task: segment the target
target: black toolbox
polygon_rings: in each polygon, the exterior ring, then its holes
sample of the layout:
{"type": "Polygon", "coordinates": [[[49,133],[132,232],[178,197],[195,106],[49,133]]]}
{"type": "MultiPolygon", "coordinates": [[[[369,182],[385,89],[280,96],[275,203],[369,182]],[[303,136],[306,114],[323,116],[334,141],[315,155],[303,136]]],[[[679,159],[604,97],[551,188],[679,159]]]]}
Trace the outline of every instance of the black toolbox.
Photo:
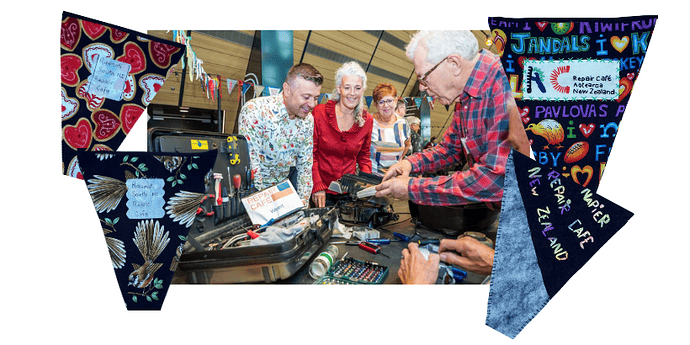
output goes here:
{"type": "Polygon", "coordinates": [[[283,242],[260,245],[225,246],[230,238],[240,236],[250,230],[256,230],[239,200],[257,191],[252,185],[251,166],[246,139],[241,135],[163,128],[151,128],[148,132],[148,150],[152,152],[196,152],[217,149],[218,155],[214,168],[206,175],[207,195],[200,204],[196,220],[192,226],[181,254],[173,283],[268,283],[288,279],[307,263],[331,237],[337,218],[337,210],[330,208],[300,209],[293,216],[299,215],[314,220],[292,238],[283,242]],[[217,206],[219,188],[226,201],[217,206]],[[229,197],[231,187],[235,195],[229,197]]]}

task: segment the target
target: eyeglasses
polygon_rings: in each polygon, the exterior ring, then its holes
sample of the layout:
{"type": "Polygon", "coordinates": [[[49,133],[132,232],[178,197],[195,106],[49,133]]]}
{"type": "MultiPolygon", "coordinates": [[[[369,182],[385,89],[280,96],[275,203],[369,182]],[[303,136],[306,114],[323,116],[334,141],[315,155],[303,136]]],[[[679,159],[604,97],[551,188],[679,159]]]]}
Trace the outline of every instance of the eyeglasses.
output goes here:
{"type": "Polygon", "coordinates": [[[391,105],[397,101],[394,99],[388,99],[386,100],[382,100],[378,101],[378,105],[383,106],[384,104],[391,105]]]}
{"type": "Polygon", "coordinates": [[[421,84],[426,87],[428,86],[426,80],[426,79],[430,73],[436,69],[440,64],[447,60],[448,56],[447,56],[429,70],[420,78],[418,78],[418,79],[420,83],[421,84]]]}

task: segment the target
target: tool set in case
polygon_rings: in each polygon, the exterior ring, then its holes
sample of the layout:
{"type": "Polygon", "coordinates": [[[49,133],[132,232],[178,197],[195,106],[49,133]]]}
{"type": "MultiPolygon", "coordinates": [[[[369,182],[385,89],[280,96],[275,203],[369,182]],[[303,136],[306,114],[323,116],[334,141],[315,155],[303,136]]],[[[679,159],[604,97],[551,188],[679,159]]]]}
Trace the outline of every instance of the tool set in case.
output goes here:
{"type": "Polygon", "coordinates": [[[349,257],[339,261],[329,269],[326,275],[318,279],[314,284],[319,285],[344,285],[367,284],[380,284],[384,282],[388,275],[389,271],[388,267],[373,262],[357,260],[349,257]]]}
{"type": "Polygon", "coordinates": [[[247,142],[243,136],[210,132],[157,128],[150,128],[148,134],[148,150],[154,152],[172,152],[189,153],[218,149],[218,154],[214,168],[206,176],[207,191],[196,200],[197,204],[191,204],[186,207],[198,207],[196,220],[192,226],[182,251],[173,283],[240,283],[273,282],[288,279],[309,261],[330,238],[337,219],[337,210],[333,208],[301,209],[275,221],[270,227],[253,224],[242,205],[241,199],[257,192],[252,183],[251,166],[247,142]],[[284,227],[294,232],[270,243],[252,244],[256,236],[267,234],[271,227],[284,227]]]}

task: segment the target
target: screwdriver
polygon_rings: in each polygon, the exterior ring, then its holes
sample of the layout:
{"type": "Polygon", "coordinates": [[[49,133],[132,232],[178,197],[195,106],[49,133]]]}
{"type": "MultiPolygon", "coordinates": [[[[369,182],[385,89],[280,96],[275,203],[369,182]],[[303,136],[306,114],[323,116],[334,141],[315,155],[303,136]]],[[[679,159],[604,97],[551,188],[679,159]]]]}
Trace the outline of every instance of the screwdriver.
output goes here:
{"type": "Polygon", "coordinates": [[[389,239],[371,239],[367,241],[367,242],[378,245],[385,244],[390,244],[391,242],[391,240],[389,239]]]}
{"type": "Polygon", "coordinates": [[[367,242],[361,242],[357,245],[362,249],[373,254],[377,254],[379,253],[388,258],[391,258],[388,256],[384,253],[380,251],[380,247],[374,244],[367,242]]]}
{"type": "Polygon", "coordinates": [[[236,191],[235,202],[235,210],[233,210],[233,214],[238,214],[240,211],[240,206],[241,200],[239,190],[241,186],[241,177],[239,174],[235,174],[232,178],[233,182],[233,185],[236,191]]]}

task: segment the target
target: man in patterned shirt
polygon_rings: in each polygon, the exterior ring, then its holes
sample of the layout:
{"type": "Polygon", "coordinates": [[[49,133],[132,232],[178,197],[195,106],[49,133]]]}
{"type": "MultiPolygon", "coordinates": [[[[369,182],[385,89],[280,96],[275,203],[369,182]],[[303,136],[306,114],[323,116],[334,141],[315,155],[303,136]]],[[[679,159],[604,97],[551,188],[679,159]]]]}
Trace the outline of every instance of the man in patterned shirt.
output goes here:
{"type": "MultiPolygon", "coordinates": [[[[381,184],[377,186],[377,197],[389,196],[423,205],[464,205],[474,203],[485,203],[491,207],[501,209],[498,205],[502,197],[506,163],[511,147],[524,154],[529,156],[529,145],[509,83],[498,57],[485,50],[478,52],[478,42],[470,31],[420,31],[413,37],[405,53],[413,63],[419,82],[420,91],[425,91],[443,105],[456,103],[453,122],[438,145],[413,155],[390,167],[381,184]],[[446,176],[430,178],[410,178],[409,173],[433,172],[457,164],[464,155],[468,161],[469,169],[446,176]]],[[[470,243],[471,247],[460,250],[466,239],[462,238],[445,241],[445,249],[439,247],[442,257],[432,255],[428,261],[423,258],[416,244],[411,243],[404,251],[398,275],[403,283],[434,283],[438,274],[439,259],[451,263],[458,263],[449,259],[451,251],[472,261],[465,267],[474,270],[477,262],[483,262],[487,266],[493,261],[493,250],[484,250],[483,244],[470,243]],[[466,255],[473,250],[487,255],[466,255]]]]}
{"type": "Polygon", "coordinates": [[[312,189],[313,122],[311,111],[318,102],[323,77],[312,65],[302,63],[294,66],[289,70],[283,85],[283,91],[277,95],[252,99],[244,105],[239,115],[239,134],[244,135],[247,140],[251,161],[251,166],[254,173],[254,185],[259,191],[287,180],[293,166],[296,173],[296,190],[305,205],[307,205],[312,189]]]}

